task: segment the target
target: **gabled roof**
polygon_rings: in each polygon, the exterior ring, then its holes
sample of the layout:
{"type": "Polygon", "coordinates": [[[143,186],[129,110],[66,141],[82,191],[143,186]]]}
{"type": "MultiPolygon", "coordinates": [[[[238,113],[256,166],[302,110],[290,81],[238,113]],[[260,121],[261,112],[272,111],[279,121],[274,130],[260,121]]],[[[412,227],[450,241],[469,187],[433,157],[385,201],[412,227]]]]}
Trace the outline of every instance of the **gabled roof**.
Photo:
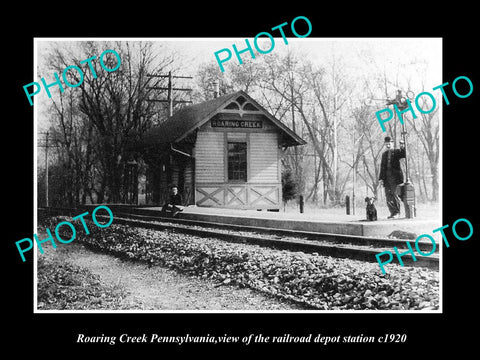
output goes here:
{"type": "Polygon", "coordinates": [[[287,139],[286,144],[289,146],[303,145],[307,143],[267,111],[259,104],[242,90],[233,93],[218,97],[214,99],[197,104],[185,107],[179,110],[172,116],[159,125],[147,131],[144,135],[143,139],[144,145],[165,145],[178,142],[187,136],[196,129],[201,126],[231,102],[241,95],[254,105],[274,124],[282,130],[287,139]]]}

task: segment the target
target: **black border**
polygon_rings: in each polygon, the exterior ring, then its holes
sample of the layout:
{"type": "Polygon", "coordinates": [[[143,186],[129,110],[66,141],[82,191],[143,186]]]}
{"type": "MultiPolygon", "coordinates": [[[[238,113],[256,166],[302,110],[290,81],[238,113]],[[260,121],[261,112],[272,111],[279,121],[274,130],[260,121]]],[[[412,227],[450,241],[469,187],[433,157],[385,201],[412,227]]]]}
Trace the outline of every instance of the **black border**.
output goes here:
{"type": "Polygon", "coordinates": [[[298,355],[310,349],[315,357],[330,352],[338,355],[345,350],[374,356],[382,351],[397,351],[405,356],[414,355],[405,349],[432,355],[437,350],[460,348],[464,351],[473,348],[475,323],[468,322],[476,312],[475,257],[478,252],[478,224],[476,187],[477,139],[474,106],[478,97],[479,76],[475,64],[476,59],[474,7],[458,9],[441,5],[393,3],[375,6],[364,3],[353,6],[345,2],[338,9],[322,7],[322,3],[295,7],[291,4],[265,5],[267,12],[260,12],[257,5],[232,7],[230,3],[217,6],[205,3],[195,5],[199,8],[169,10],[162,5],[112,5],[103,9],[96,7],[62,6],[58,13],[47,8],[28,9],[14,32],[6,24],[4,31],[7,52],[2,58],[4,73],[7,77],[3,105],[9,115],[4,117],[3,166],[7,186],[3,195],[5,225],[4,258],[7,266],[3,273],[7,283],[5,314],[7,318],[7,347],[20,351],[27,346],[35,351],[47,352],[54,357],[70,354],[122,353],[128,348],[138,353],[149,351],[163,357],[168,349],[183,353],[188,350],[201,354],[205,351],[249,352],[261,349],[274,353],[292,349],[298,355]],[[447,90],[451,103],[443,112],[443,184],[444,224],[451,224],[460,217],[470,219],[475,230],[472,238],[464,242],[453,240],[449,249],[444,249],[444,314],[135,314],[33,314],[33,262],[31,256],[22,264],[13,241],[33,235],[33,112],[26,101],[22,86],[33,80],[33,37],[231,37],[251,38],[260,32],[299,16],[308,16],[313,26],[312,37],[442,37],[444,50],[444,81],[451,83],[458,76],[468,76],[474,84],[474,92],[469,98],[459,99],[447,90]],[[75,343],[76,334],[83,331],[117,335],[124,333],[135,335],[154,333],[169,335],[224,335],[243,336],[252,333],[261,333],[268,336],[288,334],[359,335],[378,336],[388,333],[406,333],[409,339],[405,344],[375,345],[270,345],[162,345],[80,345],[75,343]]]}

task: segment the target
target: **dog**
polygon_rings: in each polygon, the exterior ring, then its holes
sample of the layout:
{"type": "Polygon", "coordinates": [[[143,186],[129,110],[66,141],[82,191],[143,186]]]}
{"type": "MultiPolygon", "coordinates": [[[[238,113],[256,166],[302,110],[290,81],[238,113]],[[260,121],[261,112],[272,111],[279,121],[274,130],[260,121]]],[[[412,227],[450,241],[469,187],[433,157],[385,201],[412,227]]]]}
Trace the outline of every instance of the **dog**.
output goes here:
{"type": "Polygon", "coordinates": [[[374,202],[376,198],[373,196],[371,197],[367,197],[365,198],[366,206],[366,217],[368,221],[376,221],[377,219],[377,212],[374,202]]]}

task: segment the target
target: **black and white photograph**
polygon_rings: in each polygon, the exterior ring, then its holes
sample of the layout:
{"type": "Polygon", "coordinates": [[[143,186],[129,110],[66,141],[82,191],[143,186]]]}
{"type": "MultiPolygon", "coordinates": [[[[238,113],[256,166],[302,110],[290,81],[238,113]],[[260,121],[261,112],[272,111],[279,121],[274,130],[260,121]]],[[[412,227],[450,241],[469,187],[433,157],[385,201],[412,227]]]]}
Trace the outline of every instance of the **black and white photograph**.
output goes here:
{"type": "Polygon", "coordinates": [[[282,358],[299,357],[332,358],[386,356],[435,357],[454,350],[469,354],[477,342],[475,327],[478,238],[478,204],[476,186],[478,76],[473,5],[409,3],[275,4],[222,3],[174,4],[174,11],[165,3],[28,5],[4,24],[4,133],[2,165],[4,181],[4,250],[5,350],[53,358],[68,355],[111,358],[132,355],[161,358],[209,358],[215,355],[282,358]]]}
{"type": "MultiPolygon", "coordinates": [[[[36,311],[271,311],[277,312],[322,311],[441,311],[441,235],[432,231],[441,227],[441,90],[431,90],[442,83],[442,43],[440,38],[339,38],[335,39],[264,37],[252,44],[247,39],[36,39],[37,69],[45,90],[29,97],[37,103],[37,229],[50,228],[52,241],[42,242],[37,251],[36,311]]],[[[49,237],[45,232],[37,235],[42,240],[49,237]]]]}

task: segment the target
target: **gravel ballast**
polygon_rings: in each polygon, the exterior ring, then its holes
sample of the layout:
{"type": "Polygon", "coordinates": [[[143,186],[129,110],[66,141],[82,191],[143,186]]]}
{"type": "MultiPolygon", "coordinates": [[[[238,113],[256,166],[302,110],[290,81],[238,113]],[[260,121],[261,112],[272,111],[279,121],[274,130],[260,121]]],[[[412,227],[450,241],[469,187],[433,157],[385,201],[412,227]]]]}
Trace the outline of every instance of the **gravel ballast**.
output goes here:
{"type": "MultiPolygon", "coordinates": [[[[160,231],[113,224],[107,228],[100,229],[90,222],[86,222],[91,234],[78,231],[76,240],[93,249],[121,257],[167,267],[189,275],[212,280],[221,285],[231,285],[248,288],[303,304],[309,308],[328,310],[436,310],[439,306],[439,271],[418,267],[403,267],[393,264],[389,264],[388,274],[382,274],[378,264],[346,259],[334,258],[315,253],[309,254],[264,248],[258,246],[226,242],[221,240],[177,233],[173,231],[160,231]]],[[[66,218],[50,218],[50,224],[56,224],[66,218]]]]}

